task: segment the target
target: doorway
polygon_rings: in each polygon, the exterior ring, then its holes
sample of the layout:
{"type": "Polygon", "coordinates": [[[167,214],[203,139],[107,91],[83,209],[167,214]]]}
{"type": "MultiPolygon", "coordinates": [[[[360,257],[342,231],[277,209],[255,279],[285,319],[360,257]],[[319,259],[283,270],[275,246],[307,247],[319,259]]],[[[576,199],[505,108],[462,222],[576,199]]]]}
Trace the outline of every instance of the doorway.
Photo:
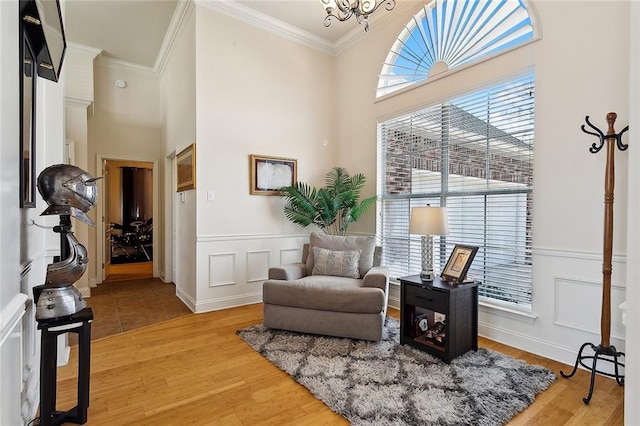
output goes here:
{"type": "Polygon", "coordinates": [[[155,276],[157,267],[154,263],[154,247],[158,243],[154,223],[157,207],[156,192],[157,182],[155,162],[127,160],[126,159],[102,159],[104,182],[102,214],[102,230],[99,235],[103,235],[103,243],[98,245],[102,252],[103,268],[102,278],[109,281],[123,279],[131,279],[155,276]]]}

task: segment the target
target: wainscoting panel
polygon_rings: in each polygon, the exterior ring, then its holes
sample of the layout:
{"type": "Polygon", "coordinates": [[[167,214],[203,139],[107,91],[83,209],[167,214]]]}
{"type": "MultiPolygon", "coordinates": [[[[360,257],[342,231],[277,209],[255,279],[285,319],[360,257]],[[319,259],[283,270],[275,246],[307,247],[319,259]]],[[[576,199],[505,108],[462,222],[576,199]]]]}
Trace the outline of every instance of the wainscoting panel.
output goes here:
{"type": "Polygon", "coordinates": [[[287,264],[301,262],[302,258],[302,248],[287,248],[280,250],[280,259],[279,264],[287,264]]]}
{"type": "MultiPolygon", "coordinates": [[[[602,283],[565,278],[555,278],[555,289],[554,324],[577,330],[600,334],[601,305],[602,301],[602,283]],[[581,303],[574,303],[580,297],[581,303]]],[[[625,332],[620,312],[617,308],[625,299],[625,288],[618,285],[611,285],[611,336],[618,339],[625,339],[625,332]]]]}
{"type": "Polygon", "coordinates": [[[254,234],[256,235],[236,235],[202,236],[197,239],[197,256],[196,299],[190,302],[197,313],[262,302],[262,283],[267,280],[269,268],[284,263],[292,263],[300,260],[303,244],[308,242],[308,235],[254,234]]]}
{"type": "Polygon", "coordinates": [[[23,385],[22,372],[24,368],[24,360],[21,356],[23,343],[22,318],[25,312],[25,303],[28,297],[20,292],[12,298],[7,305],[0,312],[0,370],[2,374],[2,379],[3,396],[0,400],[0,423],[17,424],[25,418],[21,411],[21,390],[23,385]]]}
{"type": "Polygon", "coordinates": [[[246,273],[247,277],[247,282],[263,281],[268,279],[268,271],[270,267],[270,250],[261,250],[259,251],[247,251],[247,269],[246,273]]]}
{"type": "Polygon", "coordinates": [[[236,261],[236,253],[216,253],[209,255],[209,287],[232,285],[236,283],[235,275],[236,261]]]}
{"type": "MultiPolygon", "coordinates": [[[[40,361],[40,336],[35,318],[35,302],[33,298],[33,287],[43,284],[45,281],[47,265],[54,260],[46,255],[50,252],[46,249],[28,263],[22,265],[20,276],[20,284],[21,292],[27,296],[24,315],[22,319],[22,371],[21,413],[24,425],[35,418],[39,403],[40,361]]],[[[67,334],[58,336],[57,355],[58,365],[65,365],[68,361],[70,349],[67,343],[67,334]]]]}
{"type": "MultiPolygon", "coordinates": [[[[586,252],[535,247],[533,251],[533,281],[531,310],[523,310],[522,315],[508,314],[495,304],[483,301],[479,309],[479,334],[495,341],[568,364],[573,365],[578,350],[584,342],[600,343],[600,324],[602,293],[602,254],[594,252],[586,252]]],[[[621,313],[617,306],[625,299],[626,287],[626,257],[618,254],[613,256],[611,319],[611,344],[621,351],[625,349],[625,332],[621,322],[621,313]]]]}

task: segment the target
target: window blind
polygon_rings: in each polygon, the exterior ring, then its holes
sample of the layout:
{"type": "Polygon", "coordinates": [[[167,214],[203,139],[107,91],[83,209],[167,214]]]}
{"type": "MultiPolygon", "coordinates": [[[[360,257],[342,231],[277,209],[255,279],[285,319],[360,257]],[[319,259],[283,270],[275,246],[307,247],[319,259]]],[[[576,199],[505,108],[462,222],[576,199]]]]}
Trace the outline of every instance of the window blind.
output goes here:
{"type": "Polygon", "coordinates": [[[434,270],[441,271],[456,243],[480,247],[467,276],[483,281],[478,293],[483,297],[530,308],[532,280],[532,239],[534,115],[534,75],[529,75],[379,123],[378,176],[379,217],[378,231],[383,249],[384,263],[394,278],[420,272],[420,235],[409,235],[410,208],[427,205],[448,207],[450,234],[434,238],[434,270]]]}

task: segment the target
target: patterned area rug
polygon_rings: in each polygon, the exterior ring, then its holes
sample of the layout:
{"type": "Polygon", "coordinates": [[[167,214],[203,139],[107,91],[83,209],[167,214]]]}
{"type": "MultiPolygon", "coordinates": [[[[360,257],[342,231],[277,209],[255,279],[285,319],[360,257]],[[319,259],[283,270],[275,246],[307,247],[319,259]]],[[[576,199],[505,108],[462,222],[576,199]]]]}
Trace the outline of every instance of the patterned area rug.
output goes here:
{"type": "Polygon", "coordinates": [[[423,352],[399,343],[399,322],[388,317],[382,341],[375,342],[318,336],[270,329],[257,325],[240,330],[236,333],[254,349],[309,390],[332,410],[356,425],[502,425],[528,406],[539,392],[547,388],[555,379],[554,372],[539,366],[534,366],[490,350],[482,348],[475,352],[471,351],[453,360],[449,365],[423,352]]]}

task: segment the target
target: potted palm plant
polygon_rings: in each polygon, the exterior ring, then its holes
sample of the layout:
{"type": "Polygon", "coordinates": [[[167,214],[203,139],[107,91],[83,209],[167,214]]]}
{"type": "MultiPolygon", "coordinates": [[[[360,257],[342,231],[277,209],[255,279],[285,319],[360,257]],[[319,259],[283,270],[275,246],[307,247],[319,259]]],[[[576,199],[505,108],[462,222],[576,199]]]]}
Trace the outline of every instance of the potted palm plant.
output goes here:
{"type": "Polygon", "coordinates": [[[285,216],[291,221],[303,227],[313,224],[328,234],[345,235],[348,227],[351,223],[357,221],[376,201],[376,195],[358,202],[361,190],[366,182],[365,176],[360,173],[351,177],[343,167],[334,167],[325,175],[325,186],[319,189],[302,182],[296,182],[292,185],[280,189],[280,196],[286,199],[287,203],[284,209],[285,216]]]}

